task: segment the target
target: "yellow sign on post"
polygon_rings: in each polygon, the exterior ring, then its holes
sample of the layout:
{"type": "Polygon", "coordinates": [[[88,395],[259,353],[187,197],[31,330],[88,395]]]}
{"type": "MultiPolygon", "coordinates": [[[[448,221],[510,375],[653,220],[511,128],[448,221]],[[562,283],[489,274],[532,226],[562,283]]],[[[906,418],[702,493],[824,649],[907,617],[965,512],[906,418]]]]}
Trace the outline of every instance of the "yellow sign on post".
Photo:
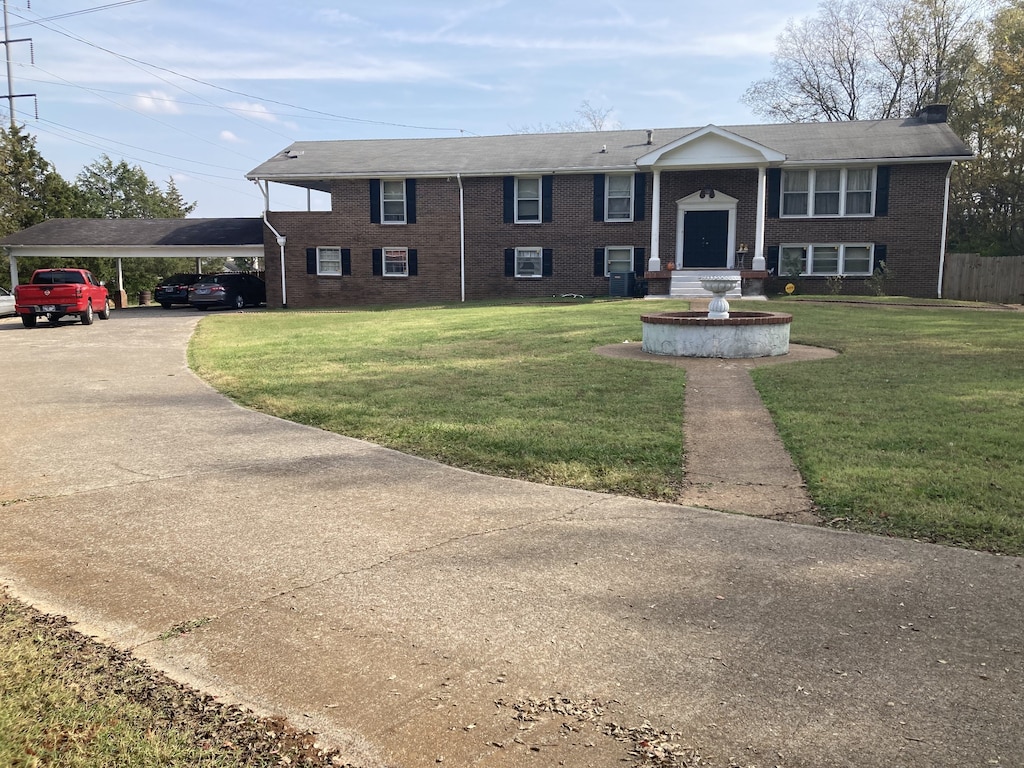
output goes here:
{"type": "Polygon", "coordinates": [[[796,286],[792,283],[788,283],[785,287],[785,291],[788,295],[792,295],[796,290],[796,286]]]}

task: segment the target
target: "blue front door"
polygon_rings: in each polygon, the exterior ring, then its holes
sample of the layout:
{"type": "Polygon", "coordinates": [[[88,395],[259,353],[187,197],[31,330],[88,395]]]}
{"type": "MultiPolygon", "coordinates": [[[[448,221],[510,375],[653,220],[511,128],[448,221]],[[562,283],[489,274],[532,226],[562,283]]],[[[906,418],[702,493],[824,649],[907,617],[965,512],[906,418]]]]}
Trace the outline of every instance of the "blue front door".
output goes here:
{"type": "Polygon", "coordinates": [[[682,268],[700,268],[725,269],[728,265],[729,210],[698,211],[684,211],[682,253],[682,268]]]}

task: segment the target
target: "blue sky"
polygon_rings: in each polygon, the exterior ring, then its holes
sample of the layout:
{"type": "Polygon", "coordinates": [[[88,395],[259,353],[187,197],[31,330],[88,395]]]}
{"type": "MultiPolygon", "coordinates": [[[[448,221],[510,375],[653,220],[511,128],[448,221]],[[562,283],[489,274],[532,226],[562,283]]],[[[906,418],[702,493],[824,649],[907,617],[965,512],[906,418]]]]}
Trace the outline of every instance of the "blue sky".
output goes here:
{"type": "MultiPolygon", "coordinates": [[[[714,2],[671,0],[391,0],[379,3],[307,0],[35,0],[8,0],[9,39],[32,38],[33,66],[28,42],[10,44],[15,94],[38,94],[38,120],[32,98],[15,99],[16,118],[36,137],[39,150],[68,181],[103,154],[141,166],[155,182],[173,177],[186,200],[198,202],[194,217],[259,216],[263,208],[263,196],[244,174],[295,140],[314,140],[508,134],[524,128],[571,122],[583,101],[608,113],[610,127],[637,128],[744,124],[759,121],[739,99],[751,82],[767,75],[775,39],[788,19],[815,14],[818,0],[718,0],[714,2]]],[[[272,208],[300,209],[305,197],[274,191],[272,208]]]]}

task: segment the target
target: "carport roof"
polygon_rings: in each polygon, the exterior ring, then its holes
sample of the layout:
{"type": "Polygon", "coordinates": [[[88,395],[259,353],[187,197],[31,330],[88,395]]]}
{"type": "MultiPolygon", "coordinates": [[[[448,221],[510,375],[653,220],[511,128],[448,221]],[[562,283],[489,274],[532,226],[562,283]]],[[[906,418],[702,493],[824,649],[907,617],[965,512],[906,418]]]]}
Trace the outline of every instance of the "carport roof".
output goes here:
{"type": "Polygon", "coordinates": [[[255,246],[264,244],[263,223],[261,218],[230,218],[186,219],[51,219],[0,239],[0,246],[156,247],[160,246],[255,246]]]}

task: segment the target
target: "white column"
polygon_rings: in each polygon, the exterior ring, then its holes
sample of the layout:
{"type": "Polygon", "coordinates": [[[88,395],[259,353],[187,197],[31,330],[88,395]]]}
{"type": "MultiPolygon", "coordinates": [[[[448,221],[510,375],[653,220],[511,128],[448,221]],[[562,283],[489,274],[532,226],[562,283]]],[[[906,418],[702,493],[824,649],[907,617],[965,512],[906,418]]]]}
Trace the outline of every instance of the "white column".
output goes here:
{"type": "Polygon", "coordinates": [[[655,168],[653,174],[652,218],[651,239],[651,251],[648,263],[648,271],[661,271],[661,262],[659,254],[660,242],[660,170],[655,168]]]}
{"type": "Polygon", "coordinates": [[[766,198],[766,183],[767,176],[765,167],[758,167],[757,210],[754,247],[752,265],[752,270],[763,271],[766,266],[764,254],[765,238],[766,198]]]}
{"type": "Polygon", "coordinates": [[[9,256],[9,265],[12,289],[19,284],[18,277],[17,260],[13,249],[7,249],[9,256]]]}

